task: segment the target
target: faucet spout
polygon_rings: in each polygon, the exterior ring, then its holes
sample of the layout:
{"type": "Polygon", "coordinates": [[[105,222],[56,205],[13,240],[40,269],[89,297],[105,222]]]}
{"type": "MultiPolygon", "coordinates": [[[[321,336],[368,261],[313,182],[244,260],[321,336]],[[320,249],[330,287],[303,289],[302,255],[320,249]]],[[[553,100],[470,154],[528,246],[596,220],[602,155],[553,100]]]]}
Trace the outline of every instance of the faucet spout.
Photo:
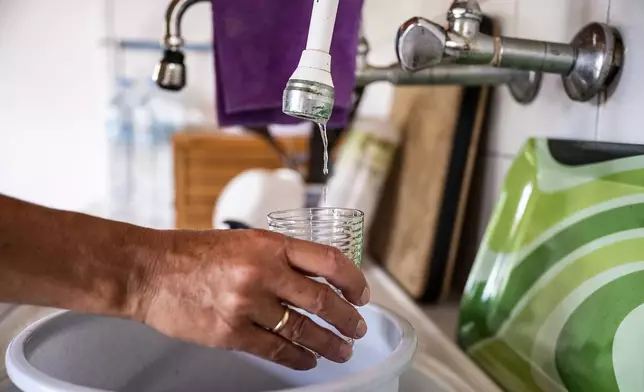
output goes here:
{"type": "Polygon", "coordinates": [[[298,118],[312,121],[323,124],[327,123],[331,115],[335,101],[335,91],[331,73],[331,60],[330,49],[339,2],[339,0],[313,0],[313,5],[306,48],[302,53],[300,61],[295,71],[288,81],[283,94],[282,109],[285,114],[298,118]]]}
{"type": "Polygon", "coordinates": [[[186,84],[186,70],[183,51],[184,41],[181,30],[182,18],[188,8],[195,4],[210,0],[172,0],[166,9],[165,20],[165,30],[162,44],[164,51],[162,59],[156,66],[153,74],[153,78],[157,85],[163,89],[174,91],[178,91],[184,88],[186,84]]]}

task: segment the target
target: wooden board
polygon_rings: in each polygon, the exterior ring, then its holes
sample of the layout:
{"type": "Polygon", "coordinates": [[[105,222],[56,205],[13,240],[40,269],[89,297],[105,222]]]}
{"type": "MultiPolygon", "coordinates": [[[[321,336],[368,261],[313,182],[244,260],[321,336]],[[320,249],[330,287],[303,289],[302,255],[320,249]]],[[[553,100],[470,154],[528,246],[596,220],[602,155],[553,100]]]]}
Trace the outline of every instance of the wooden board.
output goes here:
{"type": "Polygon", "coordinates": [[[372,237],[369,242],[373,255],[413,298],[421,298],[425,291],[429,275],[430,257],[433,246],[437,221],[443,196],[454,132],[459,112],[462,89],[458,87],[428,87],[408,91],[398,90],[396,99],[405,100],[410,107],[407,119],[401,119],[404,125],[400,160],[391,175],[398,178],[386,187],[379,214],[373,224],[372,237]],[[392,214],[388,223],[378,221],[380,217],[384,218],[386,214],[392,214]]]}
{"type": "MultiPolygon", "coordinates": [[[[377,216],[370,232],[367,252],[386,269],[414,299],[433,302],[447,299],[451,293],[453,277],[461,247],[461,238],[466,220],[468,200],[481,139],[489,107],[491,87],[426,86],[397,88],[391,121],[402,128],[403,142],[384,189],[377,216]]],[[[486,28],[492,30],[492,21],[486,17],[486,28]]],[[[498,34],[498,29],[494,28],[494,34],[498,34]]]]}
{"type": "Polygon", "coordinates": [[[489,88],[428,87],[420,89],[397,91],[396,98],[412,106],[406,117],[398,120],[403,127],[403,141],[400,152],[388,181],[369,238],[369,252],[403,287],[415,299],[432,302],[444,299],[450,294],[452,278],[460,246],[470,186],[477,156],[479,141],[486,116],[489,99],[489,88]]]}
{"type": "MultiPolygon", "coordinates": [[[[191,130],[176,134],[173,139],[175,194],[175,227],[182,229],[203,229],[212,228],[212,218],[215,204],[221,191],[230,180],[243,171],[256,168],[276,169],[283,166],[279,157],[264,140],[252,134],[239,135],[222,133],[210,130],[191,130]]],[[[309,141],[308,136],[277,138],[289,154],[307,153],[309,141]]]]}

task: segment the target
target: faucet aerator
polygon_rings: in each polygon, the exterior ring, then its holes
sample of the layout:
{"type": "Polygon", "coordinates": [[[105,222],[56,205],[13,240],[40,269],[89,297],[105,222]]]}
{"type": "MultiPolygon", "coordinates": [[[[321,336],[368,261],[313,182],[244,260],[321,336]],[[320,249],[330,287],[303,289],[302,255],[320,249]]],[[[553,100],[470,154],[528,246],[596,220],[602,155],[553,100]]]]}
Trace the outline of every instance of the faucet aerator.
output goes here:
{"type": "Polygon", "coordinates": [[[328,122],[332,112],[334,104],[334,88],[325,84],[310,80],[290,79],[287,84],[283,94],[283,102],[282,109],[285,114],[298,118],[324,124],[328,122]]]}
{"type": "Polygon", "coordinates": [[[182,19],[186,11],[192,6],[197,3],[211,1],[209,0],[172,0],[166,9],[165,20],[165,32],[162,44],[164,50],[163,57],[160,62],[156,65],[152,77],[156,84],[162,89],[172,91],[180,91],[186,86],[186,68],[182,51],[184,41],[181,29],[182,19]]]}
{"type": "Polygon", "coordinates": [[[157,65],[154,70],[153,79],[160,88],[172,91],[180,91],[186,86],[186,68],[184,64],[184,54],[178,51],[166,50],[161,61],[157,65]]]}
{"type": "Polygon", "coordinates": [[[283,94],[282,109],[285,114],[298,118],[326,124],[331,116],[334,104],[334,86],[331,73],[331,59],[330,50],[338,6],[340,0],[314,0],[310,22],[307,43],[296,69],[288,81],[283,94]]]}

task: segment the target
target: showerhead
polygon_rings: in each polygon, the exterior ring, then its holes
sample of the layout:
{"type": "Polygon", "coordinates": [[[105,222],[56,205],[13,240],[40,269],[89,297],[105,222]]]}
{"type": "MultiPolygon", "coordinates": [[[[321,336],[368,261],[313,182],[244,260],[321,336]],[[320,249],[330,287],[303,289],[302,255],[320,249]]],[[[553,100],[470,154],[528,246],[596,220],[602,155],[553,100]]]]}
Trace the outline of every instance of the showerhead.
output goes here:
{"type": "Polygon", "coordinates": [[[398,31],[396,39],[396,51],[399,63],[402,69],[409,72],[414,72],[435,65],[440,64],[444,56],[446,44],[448,39],[446,30],[439,25],[426,19],[418,17],[413,17],[401,25],[398,31]]]}

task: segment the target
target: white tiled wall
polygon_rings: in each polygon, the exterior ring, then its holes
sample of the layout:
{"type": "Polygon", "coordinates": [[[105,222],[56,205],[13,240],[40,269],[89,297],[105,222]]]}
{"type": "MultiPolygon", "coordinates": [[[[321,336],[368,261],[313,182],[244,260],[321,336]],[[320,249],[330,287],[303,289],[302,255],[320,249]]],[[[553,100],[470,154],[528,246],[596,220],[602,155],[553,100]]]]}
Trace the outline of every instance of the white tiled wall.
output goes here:
{"type": "Polygon", "coordinates": [[[644,22],[644,2],[635,0],[611,0],[608,10],[608,22],[619,28],[626,46],[625,63],[618,86],[607,102],[600,109],[596,139],[608,141],[616,141],[632,143],[644,143],[644,131],[641,126],[642,122],[641,117],[644,100],[644,77],[641,70],[644,65],[644,22]]]}

